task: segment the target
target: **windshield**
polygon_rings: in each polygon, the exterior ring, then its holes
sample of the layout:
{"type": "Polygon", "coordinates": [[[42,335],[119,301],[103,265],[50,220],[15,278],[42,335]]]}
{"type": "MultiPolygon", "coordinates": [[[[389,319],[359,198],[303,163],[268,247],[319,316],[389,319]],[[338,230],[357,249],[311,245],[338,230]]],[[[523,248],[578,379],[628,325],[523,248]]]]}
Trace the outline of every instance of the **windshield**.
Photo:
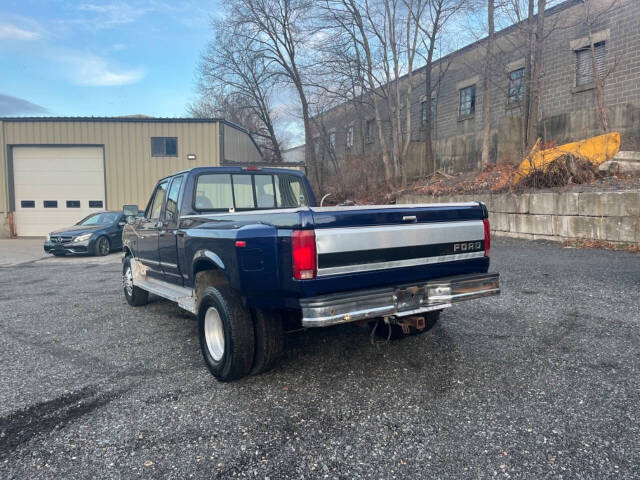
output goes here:
{"type": "Polygon", "coordinates": [[[225,210],[234,209],[238,210],[257,209],[294,208],[309,204],[308,194],[302,180],[299,176],[288,174],[266,174],[262,173],[250,174],[205,174],[198,177],[194,202],[195,210],[225,210]]]}
{"type": "Polygon", "coordinates": [[[102,212],[88,216],[76,224],[79,225],[85,226],[98,225],[105,225],[112,224],[116,222],[120,215],[119,213],[111,212],[102,212]]]}

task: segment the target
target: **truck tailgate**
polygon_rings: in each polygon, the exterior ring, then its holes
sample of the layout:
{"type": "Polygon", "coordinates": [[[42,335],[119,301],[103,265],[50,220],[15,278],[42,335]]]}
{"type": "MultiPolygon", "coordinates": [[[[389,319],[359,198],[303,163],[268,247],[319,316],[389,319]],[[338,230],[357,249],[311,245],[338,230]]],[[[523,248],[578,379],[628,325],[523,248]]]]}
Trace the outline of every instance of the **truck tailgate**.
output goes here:
{"type": "Polygon", "coordinates": [[[459,204],[399,205],[389,206],[312,208],[315,230],[317,258],[317,274],[318,278],[336,275],[410,267],[422,267],[439,263],[477,259],[485,256],[485,228],[483,220],[486,216],[486,208],[480,202],[459,204]]]}

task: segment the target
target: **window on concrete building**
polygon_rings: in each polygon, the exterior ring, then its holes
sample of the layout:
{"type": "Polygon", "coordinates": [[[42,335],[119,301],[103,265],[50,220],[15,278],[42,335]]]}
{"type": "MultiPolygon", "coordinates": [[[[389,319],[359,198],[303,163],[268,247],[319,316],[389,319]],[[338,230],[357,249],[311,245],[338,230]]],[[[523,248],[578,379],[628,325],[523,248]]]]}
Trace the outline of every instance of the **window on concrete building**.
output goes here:
{"type": "Polygon", "coordinates": [[[475,84],[468,87],[466,87],[460,90],[459,117],[471,116],[475,114],[476,88],[475,84]]]}
{"type": "Polygon", "coordinates": [[[331,132],[330,134],[329,132],[329,146],[331,150],[331,151],[335,151],[336,143],[336,134],[335,132],[331,132]]]}
{"type": "Polygon", "coordinates": [[[177,156],[178,147],[177,146],[177,137],[151,137],[151,150],[152,156],[157,157],[173,157],[177,156]]]}
{"type": "Polygon", "coordinates": [[[58,207],[58,203],[57,200],[44,200],[43,203],[43,207],[46,208],[56,208],[58,207]]]}
{"type": "Polygon", "coordinates": [[[89,200],[89,208],[103,208],[103,201],[99,200],[89,200]]]}
{"type": "MultiPolygon", "coordinates": [[[[592,57],[590,47],[586,47],[575,51],[576,55],[576,87],[593,84],[595,82],[592,57]]],[[[600,79],[604,78],[606,54],[605,43],[604,41],[595,44],[595,61],[598,68],[600,79]]]]}
{"type": "Polygon", "coordinates": [[[525,68],[519,68],[519,69],[509,72],[508,99],[508,104],[511,105],[520,103],[524,98],[524,80],[525,68]]]}
{"type": "MultiPolygon", "coordinates": [[[[432,126],[435,124],[436,112],[436,99],[432,99],[430,103],[430,108],[429,121],[432,126]]],[[[423,126],[427,124],[427,102],[426,100],[421,103],[421,122],[423,126]]]]}
{"type": "Polygon", "coordinates": [[[368,119],[366,122],[366,138],[367,142],[373,142],[375,137],[375,119],[368,119]]]}
{"type": "Polygon", "coordinates": [[[346,144],[347,148],[353,147],[354,143],[354,127],[352,126],[347,127],[346,144]]]}
{"type": "Polygon", "coordinates": [[[66,207],[69,208],[80,208],[81,205],[79,204],[82,203],[78,200],[67,200],[66,203],[66,207]]]}
{"type": "Polygon", "coordinates": [[[21,203],[21,208],[35,208],[35,201],[33,200],[22,200],[21,203]]]}

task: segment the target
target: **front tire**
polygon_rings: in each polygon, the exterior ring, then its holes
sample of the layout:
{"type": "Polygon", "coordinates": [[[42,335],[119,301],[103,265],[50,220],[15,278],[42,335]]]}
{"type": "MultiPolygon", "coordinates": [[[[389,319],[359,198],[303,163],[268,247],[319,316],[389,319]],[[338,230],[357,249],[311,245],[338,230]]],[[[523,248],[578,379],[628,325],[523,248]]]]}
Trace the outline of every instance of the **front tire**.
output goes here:
{"type": "Polygon", "coordinates": [[[132,256],[126,256],[123,266],[123,290],[127,303],[132,306],[141,306],[148,303],[149,292],[133,285],[132,260],[132,256]]]}
{"type": "Polygon", "coordinates": [[[102,236],[97,239],[94,245],[94,256],[107,256],[110,252],[110,240],[106,237],[102,236]]]}
{"type": "Polygon", "coordinates": [[[244,306],[240,297],[233,289],[227,286],[209,287],[202,293],[198,311],[200,345],[204,360],[211,373],[220,381],[229,381],[241,378],[249,374],[252,368],[255,348],[254,341],[254,327],[250,311],[244,306]]]}

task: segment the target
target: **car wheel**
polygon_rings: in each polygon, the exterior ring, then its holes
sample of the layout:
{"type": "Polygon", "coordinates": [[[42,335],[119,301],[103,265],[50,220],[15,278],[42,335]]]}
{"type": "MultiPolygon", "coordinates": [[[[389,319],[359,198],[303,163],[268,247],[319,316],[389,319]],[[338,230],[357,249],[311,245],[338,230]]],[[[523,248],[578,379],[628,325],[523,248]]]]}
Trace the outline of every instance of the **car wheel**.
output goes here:
{"type": "Polygon", "coordinates": [[[99,237],[96,241],[94,245],[94,254],[97,256],[107,256],[110,252],[110,242],[108,238],[103,236],[104,237],[99,237]]]}
{"type": "Polygon", "coordinates": [[[132,260],[132,256],[126,256],[123,266],[123,290],[127,303],[132,306],[141,306],[148,303],[149,292],[133,285],[132,260]]]}
{"type": "Polygon", "coordinates": [[[376,328],[376,322],[369,322],[369,330],[372,331],[375,327],[375,335],[380,338],[399,339],[404,338],[408,336],[420,334],[430,330],[435,326],[440,316],[441,310],[433,311],[424,313],[423,316],[425,320],[425,328],[420,330],[413,327],[409,327],[409,333],[405,333],[400,325],[394,324],[387,324],[380,320],[376,328]],[[391,333],[389,335],[389,329],[391,329],[391,333]]]}
{"type": "Polygon", "coordinates": [[[229,381],[241,378],[250,373],[253,364],[255,347],[254,340],[254,327],[250,311],[244,306],[240,297],[233,289],[227,286],[209,287],[202,293],[198,311],[200,345],[204,360],[211,373],[220,381],[229,381]]]}
{"type": "Polygon", "coordinates": [[[253,364],[250,374],[258,374],[270,370],[282,354],[284,343],[284,334],[282,316],[277,312],[259,309],[252,310],[255,340],[255,350],[253,364]]]}

